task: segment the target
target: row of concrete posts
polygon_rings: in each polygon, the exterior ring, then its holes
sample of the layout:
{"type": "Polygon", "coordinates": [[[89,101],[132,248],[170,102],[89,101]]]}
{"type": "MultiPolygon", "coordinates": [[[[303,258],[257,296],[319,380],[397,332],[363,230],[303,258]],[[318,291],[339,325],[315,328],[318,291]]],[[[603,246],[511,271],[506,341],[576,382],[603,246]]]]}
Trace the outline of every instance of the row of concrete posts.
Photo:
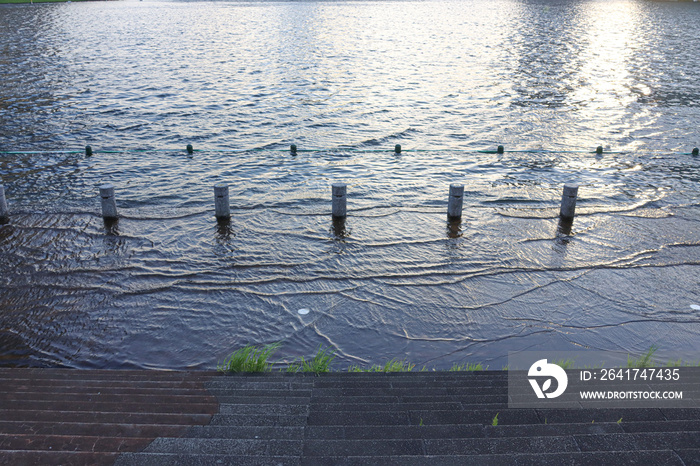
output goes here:
{"type": "MultiPolygon", "coordinates": [[[[347,185],[343,183],[335,183],[331,185],[332,205],[332,216],[336,218],[345,218],[347,214],[347,185]]],[[[116,203],[114,186],[110,184],[105,184],[99,187],[101,202],[102,217],[106,219],[116,219],[118,215],[116,203]]],[[[447,213],[449,219],[457,219],[462,216],[464,189],[464,184],[450,184],[447,213]]],[[[219,184],[214,186],[215,204],[215,214],[217,219],[221,220],[230,219],[229,186],[219,184]]],[[[563,220],[572,221],[574,216],[578,190],[578,186],[566,184],[564,188],[561,203],[560,216],[563,220]]],[[[10,215],[5,196],[4,186],[0,184],[0,222],[7,223],[10,215]]]]}

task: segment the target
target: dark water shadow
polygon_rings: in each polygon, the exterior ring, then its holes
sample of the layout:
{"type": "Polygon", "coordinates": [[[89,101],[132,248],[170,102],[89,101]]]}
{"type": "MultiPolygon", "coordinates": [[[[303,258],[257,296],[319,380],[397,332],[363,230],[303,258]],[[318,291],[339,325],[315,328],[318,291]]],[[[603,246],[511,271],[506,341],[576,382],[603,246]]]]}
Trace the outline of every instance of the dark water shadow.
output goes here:
{"type": "Polygon", "coordinates": [[[569,219],[570,218],[560,217],[557,227],[555,242],[557,245],[564,246],[568,244],[572,239],[572,233],[573,218],[569,219]]]}
{"type": "Polygon", "coordinates": [[[346,217],[337,217],[333,216],[332,219],[332,225],[330,231],[335,241],[344,242],[345,239],[350,236],[350,231],[347,226],[346,221],[346,217]]]}
{"type": "Polygon", "coordinates": [[[234,238],[235,234],[231,225],[230,218],[221,218],[217,220],[215,231],[216,229],[215,237],[218,242],[227,242],[234,238]]]}
{"type": "Polygon", "coordinates": [[[461,217],[452,218],[448,217],[446,228],[446,234],[448,238],[453,239],[457,239],[461,237],[463,233],[461,227],[462,222],[461,221],[461,217]]]}
{"type": "Polygon", "coordinates": [[[103,218],[103,222],[106,235],[111,236],[119,236],[120,232],[119,231],[119,218],[103,218]]]}

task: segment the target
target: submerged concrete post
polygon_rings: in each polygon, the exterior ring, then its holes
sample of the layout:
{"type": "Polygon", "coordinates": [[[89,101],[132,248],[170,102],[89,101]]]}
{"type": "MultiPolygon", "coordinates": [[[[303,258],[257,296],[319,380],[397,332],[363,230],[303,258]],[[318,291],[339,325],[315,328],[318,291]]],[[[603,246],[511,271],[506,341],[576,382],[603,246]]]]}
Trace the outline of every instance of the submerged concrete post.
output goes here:
{"type": "Polygon", "coordinates": [[[114,188],[113,184],[104,184],[99,187],[101,200],[102,214],[103,218],[108,219],[115,219],[118,217],[115,197],[114,188]]]}
{"type": "Polygon", "coordinates": [[[448,218],[460,218],[462,214],[463,200],[464,189],[464,185],[458,184],[451,184],[449,189],[448,212],[448,218]]]}
{"type": "Polygon", "coordinates": [[[222,220],[229,219],[230,217],[229,191],[229,187],[225,185],[220,184],[214,186],[215,198],[215,214],[217,219],[222,220]]]}
{"type": "Polygon", "coordinates": [[[346,184],[342,183],[333,183],[332,186],[332,217],[346,217],[347,213],[346,198],[347,191],[346,184]]]}
{"type": "Polygon", "coordinates": [[[5,222],[9,221],[9,210],[6,201],[4,186],[0,184],[0,222],[4,223],[5,222]]]}
{"type": "Polygon", "coordinates": [[[578,187],[577,185],[570,184],[566,184],[563,189],[563,192],[561,204],[560,217],[565,220],[572,221],[574,217],[577,197],[578,187]]]}

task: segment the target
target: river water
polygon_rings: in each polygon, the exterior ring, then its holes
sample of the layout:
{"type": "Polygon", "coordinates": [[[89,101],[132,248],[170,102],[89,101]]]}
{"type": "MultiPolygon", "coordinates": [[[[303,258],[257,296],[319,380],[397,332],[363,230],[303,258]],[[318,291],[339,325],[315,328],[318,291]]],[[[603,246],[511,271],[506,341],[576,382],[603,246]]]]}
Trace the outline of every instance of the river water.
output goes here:
{"type": "Polygon", "coordinates": [[[275,361],[312,355],[320,345],[338,349],[334,368],[381,363],[396,357],[438,370],[469,361],[501,369],[509,351],[593,349],[638,354],[657,344],[659,358],[700,361],[700,158],[689,153],[700,144],[700,63],[700,4],[639,1],[532,0],[247,2],[146,1],[0,5],[0,174],[11,216],[0,228],[0,365],[94,368],[212,368],[238,346],[283,341],[275,361]],[[570,236],[556,235],[561,189],[566,182],[580,184],[576,218],[570,236]],[[106,225],[100,216],[99,185],[114,183],[120,216],[117,225],[106,225]],[[329,215],[332,182],[348,184],[348,217],[343,226],[329,215]],[[446,207],[449,183],[466,185],[462,222],[447,222],[446,207]],[[215,221],[213,185],[229,184],[232,217],[228,226],[215,221]],[[288,152],[292,142],[301,149],[295,157],[288,152]],[[489,152],[502,143],[506,153],[489,152]]]}

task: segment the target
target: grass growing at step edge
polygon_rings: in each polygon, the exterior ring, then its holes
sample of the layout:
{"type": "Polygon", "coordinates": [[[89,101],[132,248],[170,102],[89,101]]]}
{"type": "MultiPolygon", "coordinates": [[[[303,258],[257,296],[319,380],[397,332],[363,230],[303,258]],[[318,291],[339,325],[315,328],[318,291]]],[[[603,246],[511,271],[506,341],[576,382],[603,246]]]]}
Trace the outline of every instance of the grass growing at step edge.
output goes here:
{"type": "Polygon", "coordinates": [[[467,363],[461,365],[456,363],[449,369],[449,371],[456,372],[460,372],[464,371],[468,372],[481,371],[488,369],[488,366],[484,367],[480,362],[476,364],[467,362],[467,363]]]}
{"type": "Polygon", "coordinates": [[[302,355],[298,363],[296,360],[288,365],[286,371],[293,373],[300,372],[306,372],[318,374],[321,373],[326,373],[331,371],[330,366],[331,363],[336,356],[335,353],[335,349],[329,348],[323,349],[320,345],[317,353],[311,360],[306,361],[302,355]]]}
{"type": "Polygon", "coordinates": [[[234,352],[224,360],[223,364],[217,365],[217,370],[221,372],[267,372],[271,370],[268,360],[280,347],[281,343],[277,342],[260,348],[252,345],[248,345],[234,352]]]}
{"type": "Polygon", "coordinates": [[[411,372],[415,366],[415,364],[410,363],[404,360],[392,359],[383,366],[377,365],[373,365],[368,368],[363,368],[359,366],[351,366],[348,368],[348,372],[385,372],[383,373],[392,372],[411,372]]]}
{"type": "Polygon", "coordinates": [[[652,358],[658,347],[653,344],[648,351],[644,355],[639,358],[631,358],[628,354],[627,367],[630,368],[645,368],[654,367],[655,362],[652,358]]]}

